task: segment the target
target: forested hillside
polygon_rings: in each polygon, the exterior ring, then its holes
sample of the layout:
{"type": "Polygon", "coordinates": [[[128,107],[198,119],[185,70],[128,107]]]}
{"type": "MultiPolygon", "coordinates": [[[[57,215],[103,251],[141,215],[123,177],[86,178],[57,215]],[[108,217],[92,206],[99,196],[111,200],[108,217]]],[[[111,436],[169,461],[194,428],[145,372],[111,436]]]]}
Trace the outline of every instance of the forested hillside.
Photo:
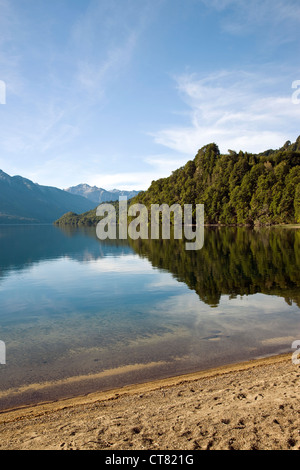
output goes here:
{"type": "Polygon", "coordinates": [[[155,203],[171,205],[175,203],[184,204],[205,204],[205,222],[209,224],[239,224],[262,225],[300,222],[300,136],[297,140],[294,144],[288,141],[280,150],[269,150],[257,155],[245,152],[237,152],[229,150],[227,154],[220,154],[217,144],[209,144],[199,150],[194,160],[187,162],[185,166],[174,171],[170,177],[153,181],[149,189],[133,199],[132,203],[142,203],[148,207],[155,203]]]}
{"type": "MultiPolygon", "coordinates": [[[[86,227],[91,226],[96,226],[102,217],[96,216],[97,208],[96,208],[86,212],[79,215],[73,212],[69,212],[65,214],[55,222],[55,225],[62,226],[86,227]]],[[[117,220],[118,220],[119,208],[118,201],[111,201],[107,203],[110,204],[115,208],[117,220]]]]}
{"type": "MultiPolygon", "coordinates": [[[[227,154],[221,154],[217,145],[213,143],[203,147],[198,152],[194,160],[189,161],[182,167],[173,172],[171,176],[153,181],[148,190],[140,193],[134,198],[127,202],[131,205],[140,202],[149,208],[151,204],[192,204],[194,208],[198,204],[205,204],[205,224],[248,225],[264,225],[300,223],[300,136],[295,143],[287,142],[280,150],[268,150],[260,154],[254,154],[229,150],[227,154]]],[[[67,214],[57,221],[57,225],[96,225],[100,218],[96,216],[96,209],[80,215],[72,213],[67,214]]],[[[117,202],[113,202],[114,206],[118,212],[117,202]]]]}

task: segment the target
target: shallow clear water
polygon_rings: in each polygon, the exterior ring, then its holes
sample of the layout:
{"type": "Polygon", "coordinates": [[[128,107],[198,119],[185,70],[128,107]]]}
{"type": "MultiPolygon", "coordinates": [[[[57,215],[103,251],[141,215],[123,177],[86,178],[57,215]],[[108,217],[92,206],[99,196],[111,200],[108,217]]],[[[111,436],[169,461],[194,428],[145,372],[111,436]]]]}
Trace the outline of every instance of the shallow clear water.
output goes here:
{"type": "Polygon", "coordinates": [[[300,232],[295,230],[277,228],[257,231],[246,229],[223,228],[206,230],[204,248],[198,252],[186,252],[182,241],[98,241],[94,228],[64,230],[51,226],[1,226],[0,231],[0,339],[6,343],[6,365],[0,365],[0,407],[3,408],[103,389],[179,374],[262,356],[291,351],[291,342],[300,338],[300,269],[300,232]]]}

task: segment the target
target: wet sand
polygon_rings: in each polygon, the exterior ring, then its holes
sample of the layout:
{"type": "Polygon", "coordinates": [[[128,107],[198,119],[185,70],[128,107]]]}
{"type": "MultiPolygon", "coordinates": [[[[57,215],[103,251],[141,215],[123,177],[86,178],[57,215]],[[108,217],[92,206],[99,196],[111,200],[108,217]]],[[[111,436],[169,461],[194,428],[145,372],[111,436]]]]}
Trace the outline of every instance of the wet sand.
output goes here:
{"type": "Polygon", "coordinates": [[[212,450],[249,450],[300,449],[300,406],[299,402],[300,388],[300,367],[293,364],[290,355],[272,357],[181,376],[89,395],[15,410],[6,411],[0,414],[0,450],[69,450],[73,449],[80,450],[96,449],[101,450],[212,450]]]}

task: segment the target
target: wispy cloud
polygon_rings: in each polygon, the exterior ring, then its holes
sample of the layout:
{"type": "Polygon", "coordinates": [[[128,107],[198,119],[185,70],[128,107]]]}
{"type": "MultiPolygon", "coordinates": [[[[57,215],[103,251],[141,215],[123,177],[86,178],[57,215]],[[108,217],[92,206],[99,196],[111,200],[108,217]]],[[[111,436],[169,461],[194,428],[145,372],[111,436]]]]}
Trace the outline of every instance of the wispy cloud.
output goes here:
{"type": "Polygon", "coordinates": [[[8,0],[0,0],[0,32],[1,30],[0,39],[0,72],[1,74],[0,79],[5,81],[9,95],[15,95],[20,96],[24,88],[24,80],[19,71],[20,65],[22,58],[20,50],[16,48],[15,41],[16,36],[22,37],[22,30],[20,17],[16,14],[15,9],[11,2],[8,0]]]}
{"type": "Polygon", "coordinates": [[[153,171],[137,171],[107,174],[104,172],[100,174],[90,175],[86,178],[86,182],[92,186],[104,187],[106,189],[111,190],[116,188],[126,190],[143,190],[147,189],[150,185],[152,181],[162,177],[162,174],[155,170],[153,171]]]}
{"type": "Polygon", "coordinates": [[[168,154],[157,154],[144,158],[144,161],[159,173],[160,173],[161,177],[168,176],[173,171],[182,165],[186,163],[186,155],[181,156],[181,159],[177,154],[176,156],[168,154]]]}
{"type": "Polygon", "coordinates": [[[0,18],[1,35],[0,40],[0,46],[4,43],[8,44],[7,43],[13,39],[13,29],[12,29],[17,22],[17,17],[16,19],[13,13],[13,9],[10,1],[8,0],[0,0],[0,9],[1,13],[0,18]]]}
{"type": "Polygon", "coordinates": [[[131,32],[126,40],[125,45],[124,43],[118,47],[113,47],[107,51],[105,59],[101,63],[96,63],[92,60],[86,59],[79,59],[77,67],[77,79],[85,94],[84,99],[86,100],[91,96],[94,102],[104,97],[108,82],[110,81],[114,81],[122,69],[129,61],[134,49],[137,39],[137,35],[134,31],[131,32]]]}
{"type": "Polygon", "coordinates": [[[140,157],[139,167],[142,167],[142,170],[134,169],[134,165],[131,166],[131,171],[112,173],[103,172],[98,174],[87,175],[86,182],[91,185],[101,186],[107,189],[112,189],[117,188],[127,190],[145,190],[150,186],[152,181],[165,177],[167,177],[175,170],[186,163],[186,155],[175,155],[171,153],[149,155],[145,157],[140,157]]]}
{"type": "Polygon", "coordinates": [[[111,0],[96,1],[92,0],[85,13],[74,26],[72,33],[72,40],[77,52],[76,70],[76,77],[78,84],[88,95],[92,95],[93,99],[102,98],[108,85],[119,79],[133,57],[140,38],[151,19],[152,14],[160,3],[154,5],[149,0],[145,0],[137,9],[134,0],[123,0],[121,9],[119,1],[111,0]]]}
{"type": "Polygon", "coordinates": [[[199,0],[209,8],[211,8],[222,14],[220,21],[224,31],[234,34],[242,35],[252,33],[259,31],[262,34],[268,35],[272,30],[272,41],[277,43],[289,41],[293,40],[298,32],[300,21],[300,6],[298,0],[250,0],[246,1],[242,0],[199,0]],[[288,24],[288,28],[281,27],[288,24]]]}
{"type": "Polygon", "coordinates": [[[281,146],[286,141],[298,136],[299,131],[298,126],[300,115],[300,106],[293,106],[291,89],[287,85],[285,93],[276,91],[276,79],[254,73],[239,71],[224,71],[199,79],[193,75],[184,75],[177,78],[177,89],[189,109],[189,122],[186,126],[163,129],[153,135],[156,143],[180,152],[192,155],[202,146],[210,142],[216,142],[225,153],[228,149],[258,152],[268,149],[281,146]]]}
{"type": "Polygon", "coordinates": [[[0,131],[2,154],[30,155],[31,165],[38,171],[41,165],[41,160],[52,159],[55,152],[63,156],[68,145],[71,150],[77,137],[89,139],[100,111],[109,99],[112,87],[129,68],[141,35],[151,20],[151,14],[157,7],[159,0],[154,6],[147,0],[136,10],[134,0],[123,0],[122,9],[118,0],[89,0],[79,16],[74,15],[65,26],[65,41],[59,49],[54,42],[50,30],[45,32],[44,44],[51,45],[49,54],[42,55],[43,47],[36,43],[34,34],[30,30],[30,20],[22,21],[20,8],[7,0],[0,0],[0,24],[1,30],[0,47],[9,47],[10,53],[0,54],[1,78],[8,86],[8,105],[5,109],[5,120],[2,124],[0,131]],[[22,40],[23,36],[30,45],[31,57],[31,68],[22,61],[22,40]],[[11,95],[14,89],[18,94],[18,103],[16,107],[11,106],[11,95]],[[14,36],[13,31],[18,27],[20,32],[14,36]],[[36,74],[31,71],[35,68],[36,74]]]}

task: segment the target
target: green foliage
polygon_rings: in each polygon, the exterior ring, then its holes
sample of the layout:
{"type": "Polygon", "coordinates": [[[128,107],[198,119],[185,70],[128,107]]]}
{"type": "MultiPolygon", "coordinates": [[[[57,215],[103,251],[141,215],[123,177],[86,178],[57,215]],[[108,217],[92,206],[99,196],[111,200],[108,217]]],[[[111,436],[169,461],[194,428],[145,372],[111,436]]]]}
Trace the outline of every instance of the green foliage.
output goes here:
{"type": "MultiPolygon", "coordinates": [[[[150,209],[151,204],[167,204],[171,207],[175,202],[181,205],[192,204],[195,209],[196,204],[205,204],[205,224],[246,225],[264,225],[300,223],[300,136],[295,143],[286,142],[280,150],[268,150],[260,154],[253,154],[229,150],[227,154],[221,155],[216,144],[209,144],[200,149],[194,159],[172,173],[170,177],[153,181],[149,189],[138,194],[129,204],[141,203],[150,209]]],[[[100,219],[96,215],[96,209],[81,215],[68,213],[56,222],[58,225],[91,226],[97,225],[100,219]]],[[[116,212],[119,204],[114,202],[116,212]]]]}
{"type": "Polygon", "coordinates": [[[298,183],[296,187],[295,194],[294,205],[296,222],[299,223],[300,223],[300,183],[298,183]]]}
{"type": "Polygon", "coordinates": [[[299,188],[300,180],[300,136],[295,143],[288,142],[279,150],[268,150],[262,154],[239,153],[229,150],[227,154],[221,155],[217,145],[213,143],[205,146],[199,150],[194,160],[189,162],[184,166],[173,172],[170,177],[153,181],[149,189],[132,199],[132,204],[139,203],[144,204],[148,207],[152,204],[166,204],[171,205],[175,203],[183,204],[205,204],[205,223],[210,224],[257,225],[268,225],[300,222],[300,192],[299,188]]]}
{"type": "MultiPolygon", "coordinates": [[[[97,208],[79,215],[73,212],[69,212],[65,214],[53,224],[55,225],[60,226],[68,226],[81,227],[96,226],[100,221],[103,217],[96,216],[97,208]]],[[[118,219],[119,209],[118,201],[114,201],[112,202],[107,202],[103,204],[111,204],[115,208],[117,220],[118,219]]]]}
{"type": "Polygon", "coordinates": [[[184,240],[129,240],[130,244],[139,255],[148,258],[154,267],[171,272],[176,279],[184,283],[198,294],[201,300],[213,307],[219,305],[222,295],[228,295],[233,298],[239,295],[249,295],[261,293],[283,297],[289,305],[294,301],[300,308],[300,280],[299,276],[300,258],[300,230],[283,227],[262,227],[258,228],[238,227],[206,227],[205,232],[205,242],[203,248],[199,251],[186,251],[184,240]]]}

